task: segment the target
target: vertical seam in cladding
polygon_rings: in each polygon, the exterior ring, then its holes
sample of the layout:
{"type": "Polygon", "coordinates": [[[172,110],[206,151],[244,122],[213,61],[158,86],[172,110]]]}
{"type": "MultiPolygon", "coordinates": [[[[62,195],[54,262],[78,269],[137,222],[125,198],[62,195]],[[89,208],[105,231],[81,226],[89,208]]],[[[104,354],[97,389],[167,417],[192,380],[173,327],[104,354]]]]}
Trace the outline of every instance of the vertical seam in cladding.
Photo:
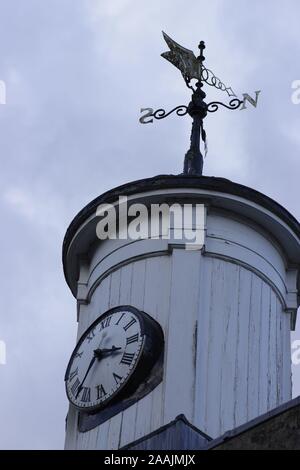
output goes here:
{"type": "Polygon", "coordinates": [[[197,352],[198,332],[198,321],[196,320],[195,322],[193,340],[193,349],[194,347],[193,362],[194,371],[193,378],[194,380],[192,392],[193,399],[192,410],[193,421],[195,422],[195,407],[196,391],[196,387],[197,373],[196,375],[197,367],[197,352]]]}
{"type": "Polygon", "coordinates": [[[209,340],[209,322],[210,318],[209,314],[210,302],[209,304],[211,284],[211,266],[207,262],[206,258],[202,256],[201,259],[201,265],[199,283],[202,288],[201,294],[199,297],[198,312],[198,317],[199,323],[197,335],[198,335],[197,361],[199,360],[197,371],[197,409],[195,405],[195,413],[198,412],[197,417],[195,414],[195,421],[197,418],[197,427],[201,423],[200,427],[205,431],[207,430],[206,414],[205,413],[207,405],[207,376],[208,362],[209,340]],[[205,273],[209,283],[205,284],[204,277],[205,273]],[[199,334],[203,339],[200,345],[199,341],[199,334]],[[202,287],[206,285],[206,290],[202,287]],[[205,349],[202,348],[204,344],[205,349]],[[200,389],[200,383],[202,386],[200,389]]]}
{"type": "Polygon", "coordinates": [[[280,367],[280,346],[279,341],[280,321],[279,310],[277,298],[276,299],[276,378],[277,376],[276,385],[276,406],[278,406],[280,402],[280,373],[279,375],[280,367]]]}
{"type": "Polygon", "coordinates": [[[249,422],[249,385],[250,359],[250,333],[251,327],[252,313],[251,315],[252,310],[253,290],[253,273],[251,273],[250,292],[249,313],[248,334],[248,342],[247,349],[248,347],[247,362],[247,399],[246,403],[247,403],[247,419],[249,422]]]}
{"type": "Polygon", "coordinates": [[[270,369],[270,359],[271,355],[270,350],[270,343],[271,323],[271,294],[272,292],[270,286],[269,289],[269,319],[268,338],[268,362],[267,373],[268,383],[267,381],[268,387],[268,394],[267,403],[268,411],[270,408],[270,390],[271,386],[270,369]]]}
{"type": "Polygon", "coordinates": [[[133,277],[133,267],[135,263],[130,263],[130,291],[129,293],[130,303],[132,306],[132,293],[133,277]]]}
{"type": "Polygon", "coordinates": [[[238,325],[237,321],[239,313],[239,289],[240,269],[239,265],[235,265],[235,270],[234,301],[234,315],[236,315],[232,317],[232,322],[235,339],[232,346],[233,347],[232,368],[232,375],[233,373],[232,380],[233,380],[232,385],[232,394],[231,401],[232,399],[231,418],[231,426],[235,427],[234,426],[235,420],[235,400],[236,396],[235,389],[236,367],[236,359],[238,352],[237,347],[238,325]]]}
{"type": "MultiPolygon", "coordinates": [[[[144,310],[145,302],[145,294],[147,278],[147,264],[148,258],[144,260],[144,280],[142,292],[143,293],[142,300],[142,310],[144,310]]],[[[141,405],[141,400],[139,400],[136,404],[135,422],[134,435],[134,439],[137,439],[137,422],[139,414],[139,409],[141,405]]]]}
{"type": "Polygon", "coordinates": [[[234,387],[234,398],[233,396],[234,402],[234,427],[236,427],[237,415],[236,417],[237,411],[237,393],[238,371],[238,357],[240,341],[240,287],[241,289],[240,285],[241,279],[240,281],[241,273],[241,268],[242,267],[238,266],[238,288],[237,299],[238,303],[237,320],[237,324],[236,345],[235,366],[234,387]]]}
{"type": "Polygon", "coordinates": [[[281,348],[280,363],[281,370],[280,381],[280,389],[281,393],[280,394],[280,402],[281,404],[284,400],[283,395],[283,366],[284,368],[283,359],[284,352],[283,345],[283,326],[284,328],[283,319],[283,313],[280,305],[280,344],[281,348]]]}
{"type": "Polygon", "coordinates": [[[109,276],[109,291],[108,302],[108,306],[110,306],[111,298],[111,292],[112,276],[112,272],[109,276]]]}
{"type": "Polygon", "coordinates": [[[144,264],[144,279],[143,292],[143,296],[142,303],[143,309],[144,311],[145,301],[145,294],[146,288],[147,272],[147,263],[148,259],[149,258],[145,259],[144,264]]]}
{"type": "Polygon", "coordinates": [[[262,320],[263,314],[262,309],[263,289],[263,282],[261,279],[261,283],[260,306],[260,312],[259,331],[259,347],[258,345],[259,351],[259,355],[258,374],[258,382],[257,380],[258,388],[258,410],[257,415],[259,415],[260,406],[261,394],[260,396],[261,382],[261,346],[262,326],[262,320]]]}
{"type": "Polygon", "coordinates": [[[118,291],[118,296],[117,294],[118,301],[117,299],[118,304],[120,304],[121,290],[122,277],[121,274],[123,269],[124,271],[124,267],[123,266],[120,270],[119,268],[119,278],[118,291]]]}
{"type": "Polygon", "coordinates": [[[119,449],[121,445],[121,441],[122,433],[123,423],[124,411],[122,411],[121,417],[121,421],[119,429],[118,445],[118,449],[119,449]]]}
{"type": "MultiPolygon", "coordinates": [[[[134,262],[132,265],[131,281],[130,300],[131,305],[133,301],[133,293],[132,289],[133,283],[133,273],[134,271],[133,266],[137,267],[137,263],[141,262],[145,264],[145,262],[146,261],[142,260],[138,262],[134,262]]],[[[133,407],[135,415],[134,420],[134,429],[133,436],[135,436],[136,427],[137,415],[137,408],[138,402],[131,405],[133,407]]],[[[123,417],[126,410],[125,409],[122,413],[122,432],[123,430],[123,417]]],[[[122,433],[120,433],[120,439],[122,439],[122,433]]],[[[145,275],[144,277],[144,286],[145,284],[145,275]]],[[[125,442],[124,445],[125,445],[129,442],[125,442]]],[[[127,408],[130,409],[130,408],[131,407],[127,408]]]]}
{"type": "Polygon", "coordinates": [[[275,297],[275,388],[276,398],[275,396],[276,403],[277,404],[273,406],[277,406],[278,404],[278,314],[277,301],[277,297],[275,297]]]}
{"type": "Polygon", "coordinates": [[[75,410],[76,416],[76,430],[75,441],[74,445],[75,443],[75,448],[73,449],[77,450],[78,446],[79,431],[78,424],[78,420],[79,418],[77,410],[75,410]]]}
{"type": "MultiPolygon", "coordinates": [[[[282,319],[282,371],[281,375],[282,387],[282,402],[283,402],[287,401],[286,392],[286,388],[287,384],[285,384],[285,377],[286,357],[286,318],[284,315],[282,319]]],[[[286,312],[282,312],[283,316],[285,313],[286,312]]]]}
{"type": "Polygon", "coordinates": [[[276,366],[277,372],[277,404],[278,406],[281,402],[281,398],[280,394],[281,390],[281,373],[280,375],[281,367],[281,314],[279,302],[277,298],[276,299],[276,358],[277,368],[276,366]]]}
{"type": "Polygon", "coordinates": [[[169,329],[170,317],[171,308],[172,292],[173,267],[173,251],[170,258],[171,258],[169,269],[170,270],[169,283],[169,294],[168,311],[168,315],[167,320],[165,324],[165,339],[164,337],[165,343],[164,353],[163,374],[163,380],[162,401],[163,405],[162,414],[162,423],[165,424],[165,402],[166,398],[165,394],[166,390],[165,391],[166,384],[165,380],[166,376],[166,365],[168,346],[169,329]]]}
{"type": "Polygon", "coordinates": [[[223,387],[224,375],[223,371],[226,360],[226,347],[228,338],[229,320],[230,315],[229,310],[228,298],[226,294],[225,277],[227,280],[226,271],[231,268],[228,262],[223,265],[223,276],[224,300],[223,327],[221,357],[221,365],[220,396],[219,420],[220,429],[219,430],[220,434],[222,431],[224,426],[223,419],[223,395],[224,391],[223,387]]]}
{"type": "MultiPolygon", "coordinates": [[[[194,339],[195,343],[194,360],[194,370],[195,368],[194,377],[194,386],[193,409],[192,414],[194,422],[195,423],[196,421],[196,395],[197,397],[196,391],[198,380],[197,366],[198,348],[198,323],[199,319],[200,301],[201,296],[202,292],[201,291],[201,287],[203,284],[201,283],[202,279],[202,265],[203,257],[201,253],[200,254],[199,263],[198,282],[198,286],[196,311],[195,334],[194,333],[195,338],[194,339]]],[[[201,311],[200,314],[201,316],[201,311]]]]}
{"type": "Polygon", "coordinates": [[[97,426],[96,438],[95,443],[96,441],[96,448],[97,446],[99,435],[99,431],[101,426],[97,426]]]}
{"type": "MultiPolygon", "coordinates": [[[[171,270],[170,272],[171,267],[170,256],[161,258],[164,264],[165,273],[168,283],[166,287],[166,292],[169,288],[169,301],[167,305],[168,311],[170,311],[170,297],[171,275],[171,270]]],[[[160,426],[164,425],[164,399],[165,395],[164,390],[164,377],[160,385],[157,386],[161,388],[160,395],[160,411],[159,409],[160,417],[160,426]]],[[[153,392],[152,397],[151,413],[155,412],[154,405],[154,394],[153,392]]],[[[157,321],[161,321],[160,319],[161,311],[159,310],[156,315],[157,321]]],[[[164,326],[161,325],[164,331],[166,330],[166,319],[164,317],[164,326]]],[[[164,304],[164,308],[166,308],[166,304],[165,293],[163,299],[164,304]]],[[[163,364],[163,373],[164,375],[165,364],[163,364]]],[[[165,346],[164,351],[165,355],[166,348],[165,346]]],[[[168,315],[167,321],[170,319],[168,315]]],[[[151,419],[151,426],[152,424],[152,417],[151,419]]]]}
{"type": "MultiPolygon", "coordinates": [[[[111,426],[111,422],[112,418],[108,420],[107,431],[104,436],[103,450],[104,449],[108,449],[109,441],[110,430],[111,426]]],[[[104,422],[102,426],[106,424],[104,422]]]]}
{"type": "MultiPolygon", "coordinates": [[[[290,400],[292,397],[293,375],[292,377],[292,360],[290,352],[291,350],[291,333],[290,329],[291,323],[291,313],[289,313],[288,315],[288,319],[284,322],[289,324],[285,326],[285,367],[288,366],[288,379],[289,379],[287,383],[288,387],[288,393],[286,399],[286,400],[290,400]],[[288,364],[286,364],[286,359],[288,359],[288,364]],[[288,350],[288,355],[287,357],[286,350],[288,350]]],[[[284,377],[285,379],[285,374],[284,377]]]]}
{"type": "MultiPolygon", "coordinates": [[[[226,315],[228,314],[223,312],[221,317],[219,317],[222,318],[222,340],[220,370],[219,395],[218,400],[219,398],[219,427],[218,431],[220,435],[222,431],[223,422],[222,417],[222,393],[223,371],[223,357],[225,345],[226,323],[226,315]]],[[[224,267],[226,270],[226,264],[224,264],[224,262],[220,260],[219,263],[219,268],[222,282],[223,290],[223,295],[225,292],[225,285],[224,287],[225,279],[225,272],[224,267]]],[[[225,307],[225,311],[226,313],[226,309],[225,307]]]]}
{"type": "Polygon", "coordinates": [[[137,431],[137,424],[138,414],[138,410],[140,402],[140,400],[136,402],[136,409],[135,418],[134,431],[133,436],[134,436],[133,440],[136,440],[137,439],[136,435],[137,431]]]}
{"type": "Polygon", "coordinates": [[[280,370],[281,374],[280,375],[280,403],[283,403],[284,400],[283,395],[283,379],[284,381],[283,372],[283,351],[284,343],[283,330],[284,326],[283,321],[283,316],[284,314],[281,308],[281,305],[279,305],[280,309],[280,370]]]}
{"type": "Polygon", "coordinates": [[[214,268],[215,260],[211,260],[213,261],[209,265],[211,272],[210,286],[209,299],[210,297],[209,304],[209,317],[208,332],[209,336],[208,349],[207,361],[206,374],[206,382],[205,386],[206,390],[205,397],[206,395],[205,417],[205,424],[207,430],[208,420],[208,402],[209,396],[208,391],[209,383],[208,385],[209,379],[209,369],[211,357],[211,343],[210,338],[211,340],[212,320],[212,304],[213,288],[212,290],[215,270],[214,268]]]}

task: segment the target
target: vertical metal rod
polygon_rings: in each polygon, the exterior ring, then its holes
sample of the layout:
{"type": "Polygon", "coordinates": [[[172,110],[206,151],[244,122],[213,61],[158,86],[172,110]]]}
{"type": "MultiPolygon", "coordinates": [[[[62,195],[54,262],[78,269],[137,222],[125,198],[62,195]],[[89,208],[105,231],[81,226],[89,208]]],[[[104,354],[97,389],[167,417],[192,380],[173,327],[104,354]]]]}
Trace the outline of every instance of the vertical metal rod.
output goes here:
{"type": "Polygon", "coordinates": [[[200,77],[196,84],[196,88],[193,93],[191,101],[188,106],[188,113],[193,119],[191,135],[191,142],[190,147],[185,156],[183,173],[189,175],[202,175],[203,167],[203,156],[200,150],[201,131],[203,124],[203,120],[207,114],[207,105],[204,101],[206,94],[202,89],[203,85],[202,80],[202,65],[205,58],[203,54],[205,47],[204,41],[201,41],[199,45],[200,54],[197,58],[200,70],[199,77],[200,77]]]}
{"type": "Polygon", "coordinates": [[[192,99],[188,106],[188,113],[193,119],[191,135],[191,140],[190,147],[185,156],[183,173],[190,175],[202,175],[203,167],[203,156],[200,150],[200,145],[201,131],[203,124],[203,120],[207,114],[207,104],[203,101],[206,96],[205,92],[201,88],[203,87],[203,83],[199,80],[196,85],[196,90],[193,92],[192,99]]]}
{"type": "Polygon", "coordinates": [[[184,165],[184,169],[183,173],[189,175],[202,175],[203,167],[203,157],[200,150],[200,134],[202,122],[201,116],[197,115],[193,116],[193,120],[191,134],[191,142],[190,147],[185,156],[184,165]]]}

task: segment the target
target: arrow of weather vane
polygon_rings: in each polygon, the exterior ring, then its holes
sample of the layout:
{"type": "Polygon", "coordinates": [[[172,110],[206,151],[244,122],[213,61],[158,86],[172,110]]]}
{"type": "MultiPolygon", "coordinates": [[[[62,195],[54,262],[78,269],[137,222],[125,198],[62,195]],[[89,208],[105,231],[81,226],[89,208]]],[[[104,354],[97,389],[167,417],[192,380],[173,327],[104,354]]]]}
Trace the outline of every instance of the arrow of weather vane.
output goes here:
{"type": "Polygon", "coordinates": [[[205,48],[205,44],[202,40],[197,48],[201,51],[197,59],[192,51],[181,46],[163,32],[163,36],[170,50],[160,55],[179,69],[184,79],[187,86],[193,91],[191,100],[188,106],[182,105],[178,106],[167,112],[163,109],[159,109],[155,111],[151,108],[142,108],[141,112],[148,111],[139,119],[142,124],[153,122],[153,118],[159,120],[164,118],[175,112],[179,117],[188,114],[193,118],[191,137],[191,142],[190,147],[185,156],[183,173],[189,175],[202,175],[203,163],[203,158],[200,148],[200,143],[201,139],[204,145],[205,156],[207,152],[207,146],[206,133],[203,126],[203,120],[207,115],[208,112],[212,113],[217,111],[220,105],[228,109],[246,109],[245,102],[249,101],[252,105],[256,107],[260,91],[256,91],[256,99],[251,98],[247,93],[243,94],[243,100],[238,99],[231,87],[228,87],[208,69],[203,64],[205,58],[203,54],[205,48]],[[229,97],[234,97],[230,100],[228,105],[218,101],[211,102],[207,104],[204,100],[206,93],[202,90],[203,82],[222,91],[225,91],[229,97]],[[190,83],[193,79],[197,80],[195,87],[190,83]]]}

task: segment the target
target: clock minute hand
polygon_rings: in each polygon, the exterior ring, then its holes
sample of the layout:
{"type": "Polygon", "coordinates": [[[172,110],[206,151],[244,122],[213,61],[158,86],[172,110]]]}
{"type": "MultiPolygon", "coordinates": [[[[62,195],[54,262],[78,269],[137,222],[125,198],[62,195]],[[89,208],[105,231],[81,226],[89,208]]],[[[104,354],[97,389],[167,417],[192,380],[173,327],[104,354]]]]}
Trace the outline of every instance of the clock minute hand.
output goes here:
{"type": "Polygon", "coordinates": [[[82,388],[87,376],[95,361],[97,356],[95,354],[94,356],[90,362],[90,363],[87,370],[85,375],[81,383],[78,388],[76,396],[76,400],[79,394],[82,389],[82,388]]]}
{"type": "Polygon", "coordinates": [[[109,349],[105,348],[101,349],[99,348],[94,350],[94,355],[89,365],[85,375],[81,383],[78,388],[76,396],[76,400],[78,396],[88,375],[88,374],[94,363],[96,359],[96,357],[99,361],[102,357],[103,352],[104,353],[108,353],[123,349],[120,347],[111,346],[113,347],[109,349]]]}

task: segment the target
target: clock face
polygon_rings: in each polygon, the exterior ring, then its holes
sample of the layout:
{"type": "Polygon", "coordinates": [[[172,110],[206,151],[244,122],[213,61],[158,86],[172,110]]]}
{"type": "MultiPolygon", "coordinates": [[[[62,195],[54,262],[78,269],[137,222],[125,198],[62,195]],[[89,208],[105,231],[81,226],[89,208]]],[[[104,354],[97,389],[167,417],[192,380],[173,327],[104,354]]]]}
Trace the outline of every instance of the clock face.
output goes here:
{"type": "Polygon", "coordinates": [[[145,337],[142,331],[141,319],[135,308],[118,307],[101,316],[84,334],[79,341],[71,357],[66,374],[66,390],[68,398],[73,405],[82,410],[91,411],[105,405],[121,391],[127,384],[138,364],[143,350],[145,337]]]}

